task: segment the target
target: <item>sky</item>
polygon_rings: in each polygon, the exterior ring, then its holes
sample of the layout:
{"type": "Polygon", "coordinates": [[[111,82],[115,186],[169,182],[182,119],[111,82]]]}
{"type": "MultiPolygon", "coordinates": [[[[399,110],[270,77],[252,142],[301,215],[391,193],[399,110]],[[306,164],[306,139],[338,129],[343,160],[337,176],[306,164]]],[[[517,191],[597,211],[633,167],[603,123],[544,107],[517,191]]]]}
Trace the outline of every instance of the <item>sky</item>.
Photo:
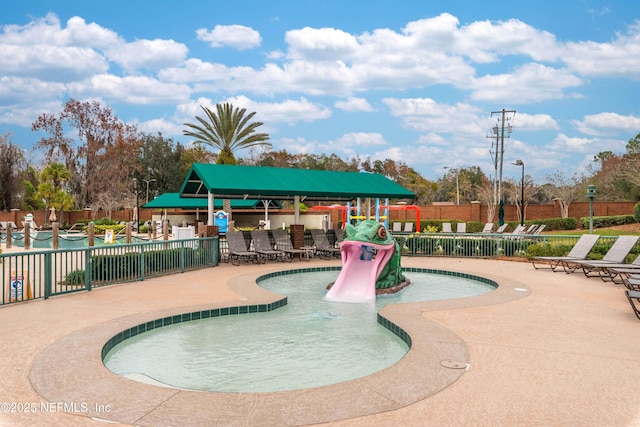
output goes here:
{"type": "Polygon", "coordinates": [[[140,131],[162,135],[188,146],[192,141],[181,133],[203,110],[226,101],[255,113],[254,120],[265,123],[259,130],[268,133],[274,150],[312,154],[336,154],[343,158],[393,159],[407,164],[432,181],[442,177],[450,169],[480,166],[487,176],[495,177],[493,128],[505,126],[503,177],[520,178],[522,167],[511,164],[522,159],[526,174],[542,184],[547,176],[559,172],[567,176],[584,172],[599,152],[625,153],[626,143],[640,132],[640,3],[636,0],[546,0],[505,2],[397,0],[322,0],[168,1],[150,0],[93,2],[84,0],[46,1],[31,0],[3,3],[0,19],[0,135],[11,132],[13,142],[30,151],[43,134],[31,131],[31,125],[41,113],[59,113],[66,99],[95,100],[111,108],[121,121],[135,124],[140,131]]]}

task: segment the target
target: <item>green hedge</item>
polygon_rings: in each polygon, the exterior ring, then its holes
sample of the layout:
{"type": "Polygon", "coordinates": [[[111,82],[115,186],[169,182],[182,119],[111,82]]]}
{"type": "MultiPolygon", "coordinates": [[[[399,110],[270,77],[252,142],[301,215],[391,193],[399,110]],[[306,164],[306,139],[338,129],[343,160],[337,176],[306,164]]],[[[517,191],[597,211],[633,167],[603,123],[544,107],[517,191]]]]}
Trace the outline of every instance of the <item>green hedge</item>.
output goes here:
{"type": "Polygon", "coordinates": [[[634,214],[635,222],[636,222],[640,223],[640,203],[638,203],[634,205],[634,214]]]}
{"type": "MultiPolygon", "coordinates": [[[[91,271],[92,281],[119,281],[134,280],[138,278],[140,271],[140,254],[136,252],[129,252],[124,254],[112,255],[103,255],[93,256],[91,260],[91,271]]],[[[145,275],[151,275],[157,271],[180,270],[181,248],[144,252],[143,260],[145,275]]],[[[201,265],[207,261],[208,251],[201,249],[195,249],[186,247],[184,261],[187,269],[195,265],[201,265]]],[[[76,285],[85,284],[85,270],[76,270],[68,273],[64,283],[76,285]]]]}
{"type": "MultiPolygon", "coordinates": [[[[616,216],[593,216],[593,228],[605,228],[618,225],[631,224],[637,222],[634,215],[620,215],[616,216]]],[[[580,217],[580,222],[583,229],[588,229],[590,225],[590,217],[580,217]]]]}

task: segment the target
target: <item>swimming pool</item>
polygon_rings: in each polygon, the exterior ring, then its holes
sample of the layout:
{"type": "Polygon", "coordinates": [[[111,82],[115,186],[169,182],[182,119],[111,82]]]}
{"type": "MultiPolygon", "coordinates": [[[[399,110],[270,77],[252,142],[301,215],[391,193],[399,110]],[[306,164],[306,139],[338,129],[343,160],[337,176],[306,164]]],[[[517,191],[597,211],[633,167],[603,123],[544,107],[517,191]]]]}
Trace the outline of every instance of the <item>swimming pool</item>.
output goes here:
{"type": "Polygon", "coordinates": [[[354,304],[323,301],[327,285],[338,277],[339,267],[321,270],[311,269],[287,271],[271,274],[258,279],[261,287],[287,297],[288,303],[275,311],[250,313],[239,317],[221,315],[154,328],[114,344],[103,352],[104,365],[115,373],[137,381],[186,389],[210,391],[255,392],[292,390],[333,384],[365,376],[389,367],[404,357],[410,346],[410,338],[397,331],[392,332],[379,324],[377,312],[388,304],[463,297],[490,292],[497,286],[494,282],[473,276],[456,273],[422,269],[404,269],[413,284],[397,294],[377,298],[375,304],[354,304]]]}

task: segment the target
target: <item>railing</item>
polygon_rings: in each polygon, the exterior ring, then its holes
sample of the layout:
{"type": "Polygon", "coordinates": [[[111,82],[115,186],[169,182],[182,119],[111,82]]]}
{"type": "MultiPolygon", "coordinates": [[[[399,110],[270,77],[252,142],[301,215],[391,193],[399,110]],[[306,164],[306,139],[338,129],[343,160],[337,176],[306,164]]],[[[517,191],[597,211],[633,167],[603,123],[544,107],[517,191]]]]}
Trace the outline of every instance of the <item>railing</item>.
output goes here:
{"type": "Polygon", "coordinates": [[[178,273],[217,265],[219,258],[219,241],[218,237],[108,245],[79,249],[57,250],[45,250],[0,254],[0,278],[2,285],[1,305],[74,292],[91,290],[92,288],[178,273]]]}
{"type": "MultiPolygon", "coordinates": [[[[403,256],[437,256],[460,257],[473,257],[492,258],[504,256],[511,257],[525,257],[530,246],[535,245],[548,245],[558,250],[567,252],[573,247],[580,237],[579,235],[560,235],[494,234],[469,233],[393,233],[394,238],[399,242],[403,256]]],[[[616,240],[617,236],[601,236],[594,250],[603,255],[616,240]]],[[[633,252],[640,253],[640,244],[638,244],[633,252]]]]}

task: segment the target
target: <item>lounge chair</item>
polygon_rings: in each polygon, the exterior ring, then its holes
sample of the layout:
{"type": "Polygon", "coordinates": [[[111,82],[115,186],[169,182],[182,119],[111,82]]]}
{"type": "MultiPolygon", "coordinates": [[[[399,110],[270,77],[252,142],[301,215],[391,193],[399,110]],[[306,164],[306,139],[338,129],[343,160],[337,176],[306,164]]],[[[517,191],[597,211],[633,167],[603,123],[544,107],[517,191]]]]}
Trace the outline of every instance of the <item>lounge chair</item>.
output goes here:
{"type": "Polygon", "coordinates": [[[590,260],[586,259],[582,260],[566,260],[562,262],[565,273],[571,273],[580,268],[587,277],[598,274],[598,270],[609,265],[623,263],[627,256],[636,244],[640,236],[619,236],[601,260],[590,260]]]}
{"type": "Polygon", "coordinates": [[[618,284],[624,283],[626,277],[633,274],[640,274],[640,254],[632,263],[613,263],[604,265],[600,264],[598,266],[598,271],[601,278],[604,282],[610,280],[618,284]]]}
{"type": "Polygon", "coordinates": [[[296,254],[299,255],[300,260],[304,258],[309,262],[311,255],[311,251],[306,249],[298,249],[294,248],[289,235],[285,230],[279,229],[275,229],[271,231],[275,241],[275,249],[283,251],[292,261],[296,254]]]}
{"type": "Polygon", "coordinates": [[[496,230],[497,235],[498,234],[501,234],[505,232],[505,231],[508,226],[508,224],[506,223],[502,225],[496,230]]]}
{"type": "Polygon", "coordinates": [[[627,277],[624,282],[625,286],[630,290],[635,291],[640,291],[640,276],[636,275],[630,275],[632,276],[627,276],[627,277]]]}
{"type": "Polygon", "coordinates": [[[310,232],[312,236],[316,253],[317,253],[322,257],[330,258],[333,256],[338,257],[342,256],[341,255],[340,249],[335,247],[330,244],[328,238],[326,234],[323,230],[319,229],[311,229],[310,232]]]}
{"type": "Polygon", "coordinates": [[[538,226],[537,224],[533,224],[529,226],[524,233],[525,234],[534,234],[538,226]]]}
{"type": "Polygon", "coordinates": [[[589,253],[595,245],[600,236],[596,234],[583,234],[566,256],[540,256],[530,258],[535,269],[543,268],[545,264],[555,272],[564,260],[575,260],[586,259],[589,253]],[[543,264],[543,266],[537,265],[535,263],[543,264]]]}
{"type": "Polygon", "coordinates": [[[251,233],[252,238],[255,252],[257,252],[264,260],[268,259],[271,260],[282,261],[283,262],[288,259],[284,251],[275,249],[272,245],[267,230],[252,230],[251,233]]]}
{"type": "Polygon", "coordinates": [[[453,233],[451,223],[447,222],[443,223],[442,224],[442,232],[447,233],[453,233]]]}
{"type": "Polygon", "coordinates": [[[336,240],[336,245],[337,245],[344,239],[344,235],[345,233],[344,229],[335,229],[334,232],[336,240]]]}
{"type": "Polygon", "coordinates": [[[413,231],[413,225],[415,225],[411,222],[406,222],[404,225],[404,230],[402,230],[406,233],[412,233],[413,231]]]}
{"type": "Polygon", "coordinates": [[[229,259],[233,265],[239,265],[239,260],[250,261],[257,264],[258,263],[264,262],[257,252],[248,250],[242,231],[231,231],[226,233],[226,238],[228,245],[229,255],[229,259]]]}
{"type": "Polygon", "coordinates": [[[535,231],[531,234],[535,235],[538,235],[545,229],[546,225],[547,224],[543,224],[541,225],[535,229],[535,231]]]}
{"type": "Polygon", "coordinates": [[[638,291],[626,290],[625,293],[628,300],[637,318],[640,319],[640,291],[638,291]]]}
{"type": "Polygon", "coordinates": [[[456,226],[456,233],[466,233],[466,223],[464,222],[458,222],[456,226]]]}
{"type": "Polygon", "coordinates": [[[525,234],[526,228],[527,227],[523,225],[519,225],[510,233],[513,234],[525,234]]]}
{"type": "Polygon", "coordinates": [[[481,233],[491,233],[493,232],[494,224],[491,222],[485,224],[483,230],[482,229],[481,233]]]}

